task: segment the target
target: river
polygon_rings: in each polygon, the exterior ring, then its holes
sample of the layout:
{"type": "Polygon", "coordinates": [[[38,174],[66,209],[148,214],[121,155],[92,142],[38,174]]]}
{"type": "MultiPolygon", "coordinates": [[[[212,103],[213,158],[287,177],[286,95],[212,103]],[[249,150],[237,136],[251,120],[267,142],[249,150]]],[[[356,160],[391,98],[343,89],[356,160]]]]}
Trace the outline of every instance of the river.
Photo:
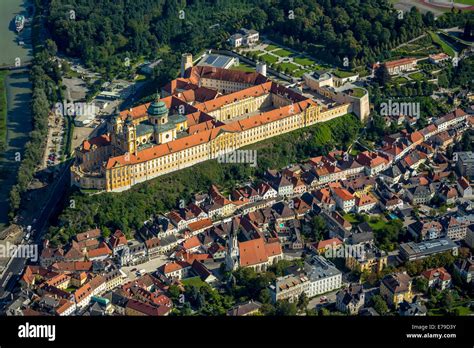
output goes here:
{"type": "MultiPolygon", "coordinates": [[[[6,85],[8,114],[7,119],[7,150],[0,157],[0,231],[8,224],[9,200],[9,191],[16,181],[17,171],[25,145],[28,140],[28,135],[32,128],[30,108],[31,92],[31,84],[29,80],[29,70],[25,69],[11,71],[5,81],[6,85]]],[[[28,9],[30,5],[30,0],[0,0],[0,66],[13,66],[18,60],[22,64],[30,60],[32,55],[30,41],[31,30],[28,23],[20,34],[15,33],[14,16],[20,14],[29,17],[28,9]],[[19,41],[24,41],[23,45],[19,45],[19,41]]]]}

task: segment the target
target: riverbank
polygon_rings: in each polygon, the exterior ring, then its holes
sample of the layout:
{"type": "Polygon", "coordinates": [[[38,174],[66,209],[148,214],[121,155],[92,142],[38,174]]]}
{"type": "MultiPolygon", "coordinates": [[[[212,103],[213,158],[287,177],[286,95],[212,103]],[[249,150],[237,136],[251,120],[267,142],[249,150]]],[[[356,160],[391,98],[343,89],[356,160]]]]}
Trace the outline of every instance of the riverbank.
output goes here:
{"type": "MultiPolygon", "coordinates": [[[[0,232],[8,225],[10,208],[9,199],[11,188],[16,184],[17,174],[26,145],[29,139],[29,133],[32,129],[32,116],[30,107],[32,92],[28,68],[2,72],[4,79],[4,93],[0,95],[6,104],[5,117],[0,119],[0,138],[5,141],[5,150],[0,152],[0,232]]],[[[27,62],[31,60],[32,55],[31,34],[31,26],[27,24],[20,34],[16,33],[14,25],[14,17],[19,14],[29,17],[29,9],[32,4],[30,0],[1,0],[0,5],[0,47],[0,66],[11,66],[19,63],[21,68],[27,62]]]]}

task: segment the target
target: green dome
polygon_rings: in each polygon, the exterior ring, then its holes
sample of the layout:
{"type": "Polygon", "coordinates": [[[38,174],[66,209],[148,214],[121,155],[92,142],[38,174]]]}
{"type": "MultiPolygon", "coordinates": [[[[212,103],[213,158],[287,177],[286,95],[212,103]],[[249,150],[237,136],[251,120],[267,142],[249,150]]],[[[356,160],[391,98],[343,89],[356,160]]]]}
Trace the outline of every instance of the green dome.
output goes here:
{"type": "Polygon", "coordinates": [[[155,101],[152,102],[149,107],[147,111],[150,116],[163,116],[167,115],[169,111],[165,103],[164,102],[160,100],[160,96],[158,93],[155,101]]]}

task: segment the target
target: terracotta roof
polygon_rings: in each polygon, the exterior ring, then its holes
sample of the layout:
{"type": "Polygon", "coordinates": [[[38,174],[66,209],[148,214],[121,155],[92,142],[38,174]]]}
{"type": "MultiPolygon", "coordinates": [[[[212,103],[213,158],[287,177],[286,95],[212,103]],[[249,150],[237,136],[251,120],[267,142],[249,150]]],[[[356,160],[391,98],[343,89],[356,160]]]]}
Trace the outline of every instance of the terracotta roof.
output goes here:
{"type": "Polygon", "coordinates": [[[188,229],[192,232],[198,231],[203,229],[208,228],[212,226],[212,220],[208,218],[206,218],[189,224],[188,227],[188,229]]]}
{"type": "Polygon", "coordinates": [[[70,301],[66,299],[60,299],[59,301],[59,305],[56,309],[56,313],[59,315],[60,315],[65,312],[70,308],[75,305],[74,302],[70,301]]]}
{"type": "Polygon", "coordinates": [[[79,242],[89,239],[96,238],[100,237],[101,233],[100,229],[95,229],[80,233],[76,235],[76,240],[79,242]]]}
{"type": "Polygon", "coordinates": [[[163,265],[159,268],[163,273],[163,274],[168,275],[166,274],[185,268],[192,266],[187,262],[179,261],[172,261],[174,262],[169,262],[163,265]]]}
{"type": "Polygon", "coordinates": [[[347,190],[343,188],[334,188],[333,191],[334,194],[343,200],[346,201],[354,199],[354,196],[347,190]]]}
{"type": "Polygon", "coordinates": [[[199,236],[191,236],[193,237],[189,238],[183,242],[183,247],[186,249],[192,249],[198,247],[202,245],[198,237],[199,236]]]}
{"type": "Polygon", "coordinates": [[[99,248],[87,251],[87,254],[88,258],[100,257],[101,256],[108,255],[112,254],[112,252],[108,246],[104,243],[102,242],[99,248]]]}
{"type": "Polygon", "coordinates": [[[266,262],[268,261],[268,257],[271,256],[278,255],[282,253],[281,245],[279,242],[269,243],[266,244],[262,238],[255,239],[243,242],[239,242],[240,262],[241,267],[251,266],[266,262]]]}
{"type": "Polygon", "coordinates": [[[83,152],[90,151],[93,146],[95,146],[100,147],[109,145],[111,142],[111,140],[109,136],[105,134],[92,138],[88,140],[84,140],[82,146],[82,150],[83,152]]]}
{"type": "Polygon", "coordinates": [[[450,275],[444,267],[439,267],[441,268],[429,269],[427,270],[422,273],[423,276],[429,280],[434,280],[432,279],[438,278],[443,281],[446,281],[451,279],[450,275]]]}
{"type": "Polygon", "coordinates": [[[163,305],[155,306],[157,305],[152,305],[139,301],[131,299],[127,302],[127,303],[126,307],[134,310],[148,316],[162,316],[166,315],[171,311],[171,307],[170,307],[163,305]]]}
{"type": "Polygon", "coordinates": [[[370,194],[364,194],[359,197],[356,198],[356,205],[360,207],[361,206],[377,203],[377,200],[370,194]]]}
{"type": "Polygon", "coordinates": [[[338,238],[333,238],[321,241],[320,241],[317,243],[316,248],[317,250],[324,249],[328,246],[330,246],[330,247],[342,245],[344,243],[338,238]]]}
{"type": "Polygon", "coordinates": [[[112,248],[115,248],[127,244],[127,239],[124,233],[120,230],[116,230],[110,239],[110,244],[112,248]]]}
{"type": "Polygon", "coordinates": [[[385,62],[384,64],[387,68],[391,68],[408,64],[410,64],[417,61],[417,59],[415,58],[402,58],[402,59],[390,61],[385,62]]]}
{"type": "Polygon", "coordinates": [[[89,295],[91,294],[93,289],[89,283],[86,283],[74,292],[74,295],[76,302],[77,303],[81,301],[89,295]]]}

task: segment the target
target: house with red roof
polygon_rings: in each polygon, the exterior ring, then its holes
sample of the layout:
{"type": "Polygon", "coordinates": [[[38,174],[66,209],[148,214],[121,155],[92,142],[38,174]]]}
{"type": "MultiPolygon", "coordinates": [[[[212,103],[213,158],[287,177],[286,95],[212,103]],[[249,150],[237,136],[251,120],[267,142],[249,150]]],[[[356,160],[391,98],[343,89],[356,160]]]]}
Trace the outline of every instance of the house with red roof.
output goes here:
{"type": "Polygon", "coordinates": [[[332,188],[333,197],[336,203],[337,208],[341,209],[345,212],[349,212],[353,210],[355,205],[355,197],[347,190],[343,188],[334,188],[333,190],[332,188]]]}
{"type": "Polygon", "coordinates": [[[428,282],[428,287],[437,287],[441,289],[439,290],[443,290],[450,287],[451,285],[451,276],[444,267],[440,267],[440,268],[429,269],[425,271],[422,273],[422,277],[425,278],[428,282]]]}

